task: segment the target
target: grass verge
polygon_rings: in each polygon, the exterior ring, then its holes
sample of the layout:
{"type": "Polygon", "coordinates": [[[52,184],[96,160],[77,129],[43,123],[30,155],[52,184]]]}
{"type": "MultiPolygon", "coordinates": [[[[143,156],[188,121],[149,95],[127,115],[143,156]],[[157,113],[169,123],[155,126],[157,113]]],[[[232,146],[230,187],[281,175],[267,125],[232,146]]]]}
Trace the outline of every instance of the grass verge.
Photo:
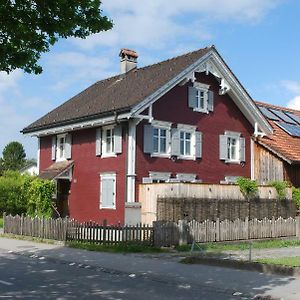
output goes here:
{"type": "Polygon", "coordinates": [[[84,242],[68,242],[67,245],[68,246],[72,248],[81,249],[92,251],[106,252],[117,253],[159,253],[166,252],[166,250],[141,244],[133,243],[125,243],[114,245],[109,245],[95,244],[84,242]]]}
{"type": "Polygon", "coordinates": [[[293,267],[299,267],[300,265],[300,256],[296,256],[294,257],[289,257],[273,258],[269,258],[257,259],[256,261],[260,263],[276,265],[288,266],[293,267]]]}
{"type": "MultiPolygon", "coordinates": [[[[239,243],[209,243],[197,244],[194,249],[196,251],[221,252],[224,251],[231,251],[248,250],[249,248],[249,242],[241,242],[239,243]]],[[[252,242],[252,248],[255,249],[279,248],[300,246],[300,240],[266,240],[264,241],[258,241],[252,242]]],[[[179,246],[175,249],[178,251],[190,251],[191,249],[191,245],[182,245],[184,246],[179,246]]]]}
{"type": "Polygon", "coordinates": [[[0,237],[9,238],[10,238],[21,240],[30,241],[41,243],[52,244],[60,244],[61,242],[54,240],[38,238],[37,237],[25,236],[10,234],[0,234],[0,237]]]}

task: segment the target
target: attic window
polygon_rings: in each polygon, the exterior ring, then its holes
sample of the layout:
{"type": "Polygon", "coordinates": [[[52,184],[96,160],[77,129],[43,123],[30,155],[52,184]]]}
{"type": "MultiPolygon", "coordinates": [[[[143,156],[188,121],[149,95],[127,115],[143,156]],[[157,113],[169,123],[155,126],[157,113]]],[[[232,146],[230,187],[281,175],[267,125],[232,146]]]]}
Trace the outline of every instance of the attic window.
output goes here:
{"type": "Polygon", "coordinates": [[[205,113],[208,113],[213,110],[213,92],[209,90],[209,86],[201,83],[195,82],[193,86],[189,86],[188,95],[188,103],[190,108],[193,108],[193,112],[194,111],[205,113]]]}

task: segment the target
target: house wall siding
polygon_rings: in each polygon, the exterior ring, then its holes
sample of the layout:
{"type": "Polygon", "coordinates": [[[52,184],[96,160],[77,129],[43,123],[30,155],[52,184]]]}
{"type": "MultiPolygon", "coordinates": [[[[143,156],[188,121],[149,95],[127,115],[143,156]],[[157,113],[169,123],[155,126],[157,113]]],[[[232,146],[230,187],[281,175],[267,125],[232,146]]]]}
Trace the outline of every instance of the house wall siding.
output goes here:
{"type": "Polygon", "coordinates": [[[137,128],[137,163],[136,165],[137,183],[142,183],[142,177],[149,177],[149,171],[171,172],[174,176],[178,173],[194,173],[205,183],[219,183],[224,180],[224,176],[242,176],[251,177],[250,141],[253,130],[252,126],[232,100],[228,94],[219,96],[219,83],[212,75],[198,74],[197,81],[210,85],[210,90],[214,91],[214,111],[208,114],[195,112],[188,106],[188,84],[181,86],[177,86],[166,94],[153,105],[153,116],[155,120],[167,121],[173,123],[172,127],[176,127],[178,123],[195,125],[198,131],[203,132],[202,141],[202,158],[195,160],[185,160],[179,159],[175,161],[165,158],[151,157],[150,155],[143,152],[143,129],[146,121],[141,122],[137,128]],[[246,162],[243,166],[239,164],[226,163],[219,159],[219,135],[224,134],[225,130],[240,132],[245,139],[246,145],[246,162]]]}
{"type": "MultiPolygon", "coordinates": [[[[122,127],[123,134],[122,145],[122,153],[114,157],[101,158],[96,156],[95,148],[96,138],[96,128],[72,132],[72,160],[74,160],[74,166],[69,198],[69,207],[70,217],[82,222],[89,221],[102,222],[105,218],[109,224],[124,223],[125,196],[126,138],[127,125],[122,127]],[[99,209],[100,193],[100,174],[106,172],[116,172],[116,209],[99,209]]],[[[41,139],[41,171],[48,167],[54,162],[51,159],[51,137],[46,137],[41,139]]]]}

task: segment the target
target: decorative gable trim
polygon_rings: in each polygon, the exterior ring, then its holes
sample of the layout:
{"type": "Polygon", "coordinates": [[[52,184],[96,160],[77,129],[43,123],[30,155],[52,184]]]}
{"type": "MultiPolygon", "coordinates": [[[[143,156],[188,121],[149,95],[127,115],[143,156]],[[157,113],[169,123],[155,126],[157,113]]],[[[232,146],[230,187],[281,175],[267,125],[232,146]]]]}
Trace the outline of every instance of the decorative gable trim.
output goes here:
{"type": "Polygon", "coordinates": [[[210,51],[171,80],[160,88],[155,92],[133,107],[131,112],[133,117],[138,115],[146,109],[174,87],[187,79],[190,80],[195,81],[195,77],[194,72],[206,72],[206,74],[211,73],[215,76],[221,79],[220,89],[219,93],[222,95],[226,93],[229,93],[233,100],[254,128],[257,121],[261,130],[266,134],[271,134],[273,130],[269,123],[259,110],[256,105],[247,92],[228,67],[214,47],[212,47],[210,51]]]}

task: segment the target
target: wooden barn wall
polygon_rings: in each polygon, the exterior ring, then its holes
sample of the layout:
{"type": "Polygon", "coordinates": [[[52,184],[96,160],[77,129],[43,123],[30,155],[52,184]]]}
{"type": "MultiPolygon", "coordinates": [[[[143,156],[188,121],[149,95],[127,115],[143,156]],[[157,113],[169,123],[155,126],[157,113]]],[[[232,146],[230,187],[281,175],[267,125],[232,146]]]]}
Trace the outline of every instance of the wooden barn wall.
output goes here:
{"type": "Polygon", "coordinates": [[[257,219],[269,218],[269,219],[282,217],[283,218],[295,217],[296,213],[296,208],[294,202],[291,200],[259,199],[249,201],[238,199],[208,199],[186,198],[181,199],[179,198],[159,198],[157,201],[157,221],[172,221],[176,222],[179,220],[185,220],[190,221],[195,220],[199,222],[207,220],[212,220],[216,221],[218,219],[221,221],[226,219],[232,221],[238,218],[243,220],[247,217],[250,219],[258,218],[257,219]]]}
{"type": "Polygon", "coordinates": [[[259,184],[267,184],[271,181],[277,180],[280,181],[284,180],[284,165],[283,161],[261,146],[255,142],[254,147],[254,172],[255,178],[259,184]]]}

